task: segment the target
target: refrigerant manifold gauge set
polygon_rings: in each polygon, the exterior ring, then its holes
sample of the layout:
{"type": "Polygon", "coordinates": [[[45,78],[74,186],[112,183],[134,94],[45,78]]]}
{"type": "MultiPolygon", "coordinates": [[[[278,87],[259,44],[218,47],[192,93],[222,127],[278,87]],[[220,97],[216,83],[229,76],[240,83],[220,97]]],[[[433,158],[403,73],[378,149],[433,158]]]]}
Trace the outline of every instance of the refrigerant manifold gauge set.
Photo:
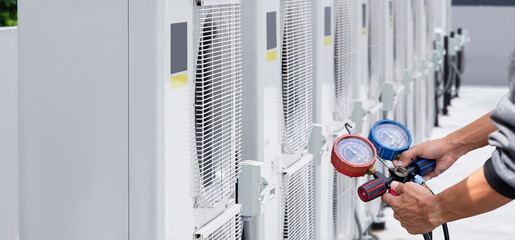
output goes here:
{"type": "MultiPolygon", "coordinates": [[[[409,149],[412,142],[412,138],[410,132],[405,126],[398,122],[390,120],[383,120],[375,123],[369,133],[368,139],[358,135],[352,134],[348,128],[349,134],[340,137],[334,142],[331,160],[333,166],[341,173],[349,177],[359,177],[369,174],[375,178],[365,183],[358,188],[358,196],[362,201],[367,202],[375,199],[386,193],[387,191],[394,195],[398,195],[391,188],[391,182],[396,181],[404,183],[412,180],[422,185],[432,192],[426,184],[421,176],[430,172],[435,168],[436,164],[435,160],[427,159],[415,159],[408,167],[398,166],[394,166],[390,167],[385,161],[392,161],[398,158],[401,153],[409,149]],[[377,158],[388,168],[389,175],[388,177],[374,168],[374,164],[377,158]]],[[[447,224],[442,224],[445,240],[449,239],[447,224]]],[[[425,240],[432,240],[432,232],[423,234],[425,240]]],[[[347,123],[346,127],[351,127],[347,123]]]]}
{"type": "Polygon", "coordinates": [[[358,194],[361,200],[367,202],[379,197],[390,189],[391,182],[396,181],[405,183],[412,180],[417,176],[422,176],[432,171],[436,165],[434,160],[422,159],[418,159],[414,161],[407,167],[398,166],[390,167],[385,163],[385,160],[391,161],[396,159],[401,153],[409,149],[412,142],[412,138],[410,132],[405,126],[398,122],[390,120],[383,120],[375,123],[371,129],[367,139],[359,135],[351,134],[344,135],[337,139],[334,144],[331,160],[334,167],[341,173],[350,177],[360,177],[368,174],[374,176],[373,180],[367,182],[358,188],[358,194]],[[374,165],[377,158],[388,168],[390,175],[388,178],[380,172],[375,170],[374,165]]]}

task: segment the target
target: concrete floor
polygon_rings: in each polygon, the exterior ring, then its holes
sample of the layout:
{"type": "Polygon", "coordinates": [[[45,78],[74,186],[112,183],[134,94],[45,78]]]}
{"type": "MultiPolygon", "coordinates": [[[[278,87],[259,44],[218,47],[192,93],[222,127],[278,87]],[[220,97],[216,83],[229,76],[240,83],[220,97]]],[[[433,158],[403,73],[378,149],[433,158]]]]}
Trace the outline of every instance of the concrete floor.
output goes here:
{"type": "MultiPolygon", "coordinates": [[[[460,98],[453,100],[452,106],[449,110],[449,116],[442,116],[440,119],[440,127],[434,129],[432,139],[441,138],[480,117],[495,108],[500,99],[508,92],[508,88],[477,86],[467,86],[462,88],[460,94],[460,98]]],[[[493,211],[477,216],[448,223],[451,240],[490,239],[515,239],[515,224],[512,222],[515,217],[515,201],[493,211]]],[[[447,171],[435,179],[428,181],[428,185],[437,193],[457,183],[465,178],[471,173],[481,167],[484,163],[491,155],[493,147],[488,146],[469,153],[461,158],[447,171]]],[[[422,240],[423,236],[412,236],[404,229],[400,225],[393,217],[393,211],[389,208],[385,209],[386,230],[374,233],[382,240],[409,240],[413,239],[422,240]]],[[[442,231],[439,227],[433,233],[434,239],[443,239],[442,231]]]]}

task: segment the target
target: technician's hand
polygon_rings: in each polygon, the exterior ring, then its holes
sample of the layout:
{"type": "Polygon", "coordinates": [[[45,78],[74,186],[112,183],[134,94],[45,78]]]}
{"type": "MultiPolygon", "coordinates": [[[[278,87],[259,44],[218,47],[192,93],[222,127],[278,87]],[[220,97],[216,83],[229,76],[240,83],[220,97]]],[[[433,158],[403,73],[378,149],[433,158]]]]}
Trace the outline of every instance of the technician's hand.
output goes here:
{"type": "Polygon", "coordinates": [[[432,159],[436,160],[436,166],[434,170],[430,172],[423,176],[426,181],[439,175],[448,169],[460,156],[453,151],[445,138],[442,138],[417,145],[406,151],[401,154],[400,159],[392,162],[397,166],[400,165],[405,167],[418,158],[432,159]]]}
{"type": "Polygon", "coordinates": [[[434,197],[427,189],[415,183],[411,182],[404,184],[394,181],[392,184],[392,189],[400,196],[394,196],[388,193],[382,195],[382,201],[390,205],[394,212],[394,218],[398,220],[405,229],[411,234],[423,234],[431,231],[441,224],[438,218],[435,217],[433,213],[435,212],[434,207],[430,204],[434,197]]]}

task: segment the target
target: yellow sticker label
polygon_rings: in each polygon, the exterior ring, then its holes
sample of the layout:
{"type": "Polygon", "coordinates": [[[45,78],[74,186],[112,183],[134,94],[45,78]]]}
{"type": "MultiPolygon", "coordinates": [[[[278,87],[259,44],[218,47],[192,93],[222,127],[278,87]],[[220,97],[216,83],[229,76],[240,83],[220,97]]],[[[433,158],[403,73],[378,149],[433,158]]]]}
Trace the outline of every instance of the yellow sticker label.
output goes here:
{"type": "Polygon", "coordinates": [[[393,23],[391,21],[389,24],[390,29],[391,28],[393,28],[393,23]]]}
{"type": "Polygon", "coordinates": [[[183,74],[171,77],[171,89],[173,89],[181,87],[187,85],[187,73],[183,74]]]}
{"type": "Polygon", "coordinates": [[[277,59],[277,50],[273,50],[268,52],[267,52],[266,56],[266,60],[269,61],[277,59]]]}
{"type": "Polygon", "coordinates": [[[326,37],[324,40],[324,45],[329,45],[333,42],[332,41],[331,37],[326,37]]]}
{"type": "Polygon", "coordinates": [[[363,28],[365,29],[362,29],[362,34],[364,37],[367,33],[367,29],[363,28]]]}

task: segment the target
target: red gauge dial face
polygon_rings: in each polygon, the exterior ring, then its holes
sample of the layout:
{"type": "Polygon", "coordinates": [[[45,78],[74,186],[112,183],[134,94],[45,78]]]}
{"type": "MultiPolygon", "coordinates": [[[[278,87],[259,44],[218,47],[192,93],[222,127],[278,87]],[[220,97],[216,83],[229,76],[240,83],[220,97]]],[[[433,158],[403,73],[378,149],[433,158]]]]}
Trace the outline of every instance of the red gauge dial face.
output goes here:
{"type": "Polygon", "coordinates": [[[344,135],[337,140],[333,146],[332,161],[333,165],[339,172],[351,177],[361,176],[365,175],[369,167],[375,163],[376,153],[375,147],[371,144],[369,140],[357,135],[344,135]]]}

